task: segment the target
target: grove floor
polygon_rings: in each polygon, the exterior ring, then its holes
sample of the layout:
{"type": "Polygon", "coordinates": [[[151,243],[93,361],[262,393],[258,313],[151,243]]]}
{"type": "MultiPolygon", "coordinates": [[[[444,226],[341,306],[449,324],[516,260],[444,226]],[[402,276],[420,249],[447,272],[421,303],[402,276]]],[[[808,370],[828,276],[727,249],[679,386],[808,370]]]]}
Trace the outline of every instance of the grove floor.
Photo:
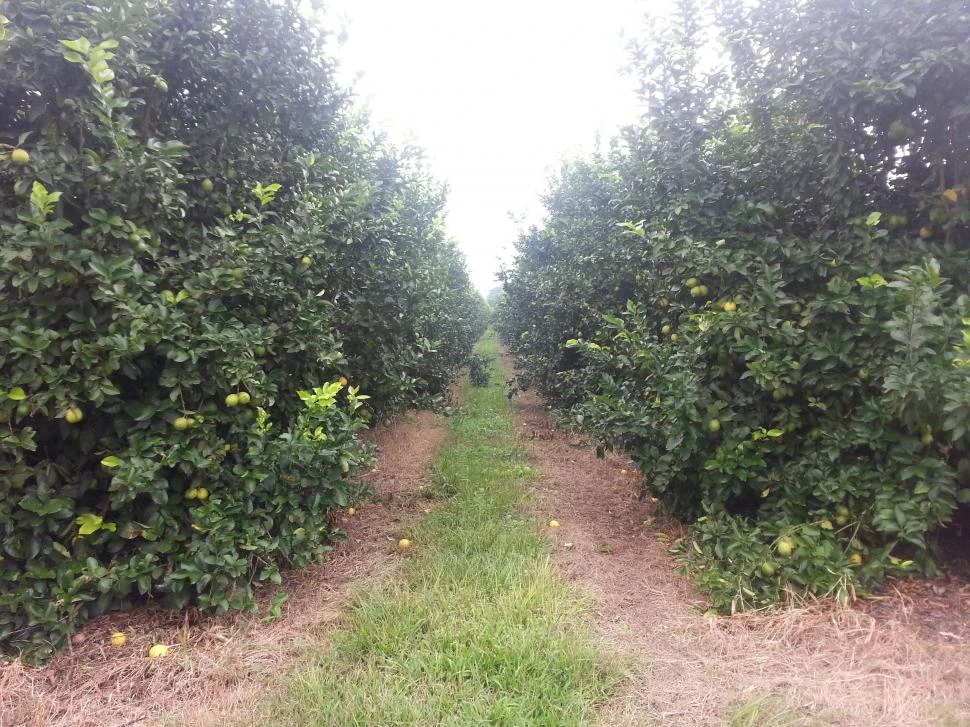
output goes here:
{"type": "MultiPolygon", "coordinates": [[[[905,586],[876,603],[850,609],[820,606],[725,618],[705,617],[704,602],[678,568],[670,547],[683,533],[678,525],[660,516],[654,504],[637,500],[638,475],[620,455],[599,459],[581,435],[556,428],[542,400],[527,392],[509,402],[518,436],[539,476],[531,482],[528,499],[539,528],[551,539],[555,568],[578,591],[587,595],[597,648],[620,664],[626,676],[613,698],[598,710],[598,723],[607,726],[820,725],[864,726],[970,725],[970,594],[951,590],[938,599],[943,611],[933,617],[931,598],[913,599],[912,590],[934,586],[905,586]],[[543,525],[553,518],[562,525],[555,530],[543,525]]],[[[381,449],[376,470],[368,475],[378,494],[354,516],[341,516],[348,535],[325,565],[290,574],[283,584],[288,596],[281,618],[264,622],[265,614],[213,616],[146,611],[106,616],[87,625],[71,649],[42,669],[0,665],[0,727],[27,725],[123,727],[250,724],[258,720],[259,700],[314,654],[325,651],[355,592],[396,573],[401,557],[396,540],[438,503],[421,496],[432,460],[447,436],[447,420],[426,412],[399,418],[390,428],[377,428],[370,434],[381,449]],[[174,645],[172,658],[149,662],[143,655],[154,641],[174,645]],[[128,644],[120,651],[106,642],[117,629],[129,634],[128,644]]]]}

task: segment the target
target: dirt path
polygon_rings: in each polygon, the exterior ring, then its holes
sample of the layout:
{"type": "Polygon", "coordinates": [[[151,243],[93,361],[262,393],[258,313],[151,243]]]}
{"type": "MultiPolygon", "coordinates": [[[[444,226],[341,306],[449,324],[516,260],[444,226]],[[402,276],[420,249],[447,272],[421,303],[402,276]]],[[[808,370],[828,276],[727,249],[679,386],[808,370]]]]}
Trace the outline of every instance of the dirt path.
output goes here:
{"type": "Polygon", "coordinates": [[[888,609],[895,616],[875,618],[859,610],[805,609],[730,618],[707,618],[702,613],[703,600],[694,593],[687,578],[677,573],[669,548],[677,526],[660,518],[653,505],[636,500],[637,479],[630,464],[614,454],[600,460],[580,435],[559,431],[550,420],[542,400],[526,393],[513,399],[518,431],[531,444],[534,466],[543,473],[533,490],[544,517],[559,519],[561,527],[556,533],[556,560],[563,574],[592,596],[596,629],[603,648],[621,655],[630,665],[630,677],[622,692],[601,714],[604,725],[723,726],[742,704],[751,720],[731,723],[744,725],[951,726],[970,724],[970,646],[928,639],[906,621],[906,609],[888,609]]]}
{"type": "MultiPolygon", "coordinates": [[[[13,665],[0,665],[0,727],[103,727],[173,725],[251,724],[258,703],[253,694],[264,694],[275,678],[291,672],[294,663],[312,651],[327,649],[327,636],[351,590],[392,570],[399,559],[395,547],[400,532],[422,514],[421,500],[405,496],[423,484],[428,465],[449,432],[445,420],[426,411],[398,418],[390,428],[377,428],[363,436],[379,446],[376,470],[365,477],[376,488],[376,500],[360,508],[354,517],[341,516],[348,540],[338,544],[325,564],[286,574],[281,590],[289,594],[280,619],[264,624],[259,615],[228,614],[220,617],[146,610],[106,615],[87,624],[71,649],[41,669],[13,665]],[[149,661],[144,656],[152,642],[176,645],[169,659],[149,661]],[[108,645],[113,631],[126,631],[129,640],[122,650],[108,645]]],[[[268,592],[260,600],[268,605],[273,594],[268,592]]]]}

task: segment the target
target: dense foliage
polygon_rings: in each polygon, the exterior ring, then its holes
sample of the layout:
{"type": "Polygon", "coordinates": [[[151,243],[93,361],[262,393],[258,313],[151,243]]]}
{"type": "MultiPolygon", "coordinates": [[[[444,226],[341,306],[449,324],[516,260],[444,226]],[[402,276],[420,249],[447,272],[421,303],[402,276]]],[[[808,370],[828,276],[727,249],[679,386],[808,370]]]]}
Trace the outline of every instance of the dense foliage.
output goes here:
{"type": "Polygon", "coordinates": [[[252,607],[255,586],[321,556],[336,533],[329,514],[359,496],[363,486],[348,478],[367,457],[354,434],[379,412],[439,401],[485,325],[484,303],[470,286],[461,257],[441,227],[442,194],[412,150],[397,151],[370,133],[335,83],[323,36],[289,0],[126,0],[108,3],[39,0],[0,4],[0,308],[0,645],[5,652],[42,660],[91,615],[148,598],[220,609],[252,607]]]}
{"type": "Polygon", "coordinates": [[[521,364],[523,385],[533,383],[606,446],[621,446],[645,472],[648,492],[695,525],[690,556],[715,605],[725,609],[759,607],[796,593],[830,594],[844,601],[890,572],[933,567],[930,534],[945,524],[970,494],[970,297],[970,12],[963,0],[838,0],[763,0],[758,3],[727,3],[708,14],[705,3],[682,0],[676,24],[634,54],[646,115],[607,151],[566,165],[546,198],[547,221],[521,237],[500,312],[502,333],[521,364]],[[724,38],[729,52],[717,66],[710,50],[713,37],[724,38]]]}

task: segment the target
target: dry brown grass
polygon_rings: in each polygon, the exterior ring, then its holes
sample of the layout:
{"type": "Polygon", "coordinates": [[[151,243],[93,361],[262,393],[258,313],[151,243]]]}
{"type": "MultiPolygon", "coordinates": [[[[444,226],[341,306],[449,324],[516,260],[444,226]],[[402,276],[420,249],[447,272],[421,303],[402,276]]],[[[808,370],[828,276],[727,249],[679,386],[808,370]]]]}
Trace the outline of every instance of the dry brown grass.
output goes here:
{"type": "Polygon", "coordinates": [[[970,725],[970,646],[958,637],[955,644],[915,626],[920,605],[898,594],[897,608],[883,602],[876,617],[859,609],[842,609],[825,603],[727,618],[705,618],[705,607],[687,578],[677,571],[669,550],[671,540],[681,535],[678,525],[658,515],[654,504],[636,500],[638,478],[629,462],[614,454],[600,460],[578,436],[555,429],[540,399],[528,394],[514,400],[520,433],[532,442],[533,463],[542,474],[533,491],[542,515],[562,522],[556,534],[557,563],[563,574],[590,594],[594,604],[593,622],[602,646],[629,665],[629,678],[618,696],[600,714],[604,725],[724,726],[738,707],[770,696],[761,706],[762,719],[740,724],[883,726],[970,725]],[[774,723],[763,717],[765,713],[779,717],[774,723]]]}
{"type": "Polygon", "coordinates": [[[72,648],[41,668],[29,668],[17,663],[0,665],[0,727],[144,727],[151,725],[251,724],[254,720],[260,696],[268,692],[301,661],[328,648],[328,637],[354,587],[391,573],[399,559],[394,546],[401,531],[420,514],[420,501],[401,496],[423,484],[426,467],[448,432],[444,421],[426,411],[398,419],[391,428],[377,428],[366,435],[379,446],[377,469],[365,478],[376,486],[377,499],[353,517],[342,516],[349,539],[337,546],[326,563],[286,574],[283,588],[289,596],[281,619],[265,624],[262,619],[275,591],[261,595],[262,613],[213,616],[190,611],[181,614],[155,609],[105,615],[86,625],[72,648]],[[153,642],[172,645],[171,655],[151,661],[145,656],[153,642]],[[125,647],[111,647],[110,634],[122,630],[129,636],[125,647]]]}

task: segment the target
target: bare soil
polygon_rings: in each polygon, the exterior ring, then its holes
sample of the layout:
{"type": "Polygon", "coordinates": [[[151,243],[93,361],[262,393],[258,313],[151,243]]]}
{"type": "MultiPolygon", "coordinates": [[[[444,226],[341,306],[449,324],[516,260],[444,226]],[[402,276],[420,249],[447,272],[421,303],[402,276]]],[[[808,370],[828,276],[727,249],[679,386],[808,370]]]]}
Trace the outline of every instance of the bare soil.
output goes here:
{"type": "Polygon", "coordinates": [[[375,499],[359,508],[353,517],[341,512],[339,518],[348,538],[337,545],[325,563],[286,574],[281,588],[261,594],[261,614],[204,615],[194,611],[178,614],[155,608],[109,614],[90,622],[74,639],[72,647],[40,669],[16,664],[0,664],[0,727],[146,727],[152,725],[252,724],[261,699],[295,663],[327,648],[328,640],[353,589],[391,573],[399,561],[396,544],[402,532],[422,514],[427,502],[411,495],[424,484],[430,461],[448,434],[445,420],[427,411],[397,418],[389,428],[379,427],[363,435],[378,446],[376,468],[363,478],[375,487],[375,499]],[[280,619],[264,624],[267,606],[279,590],[289,594],[280,619]],[[168,658],[150,660],[145,656],[152,643],[166,643],[173,648],[168,658]],[[119,630],[128,635],[125,647],[112,647],[109,636],[119,630]]]}
{"type": "Polygon", "coordinates": [[[959,581],[935,584],[947,597],[932,597],[934,582],[918,581],[891,586],[881,598],[848,609],[826,604],[725,618],[704,616],[706,606],[672,556],[670,544],[684,533],[678,524],[660,515],[655,504],[638,500],[640,479],[631,463],[615,453],[598,460],[591,445],[578,434],[562,431],[551,421],[543,401],[529,392],[513,399],[515,421],[521,437],[530,443],[532,464],[542,473],[533,490],[542,518],[559,520],[561,527],[548,530],[556,545],[555,560],[564,576],[590,595],[593,603],[592,625],[603,649],[630,666],[628,679],[618,696],[600,713],[603,725],[724,726],[737,707],[759,701],[771,712],[784,712],[783,720],[742,722],[746,725],[834,725],[859,726],[970,725],[970,608],[959,581]]]}

